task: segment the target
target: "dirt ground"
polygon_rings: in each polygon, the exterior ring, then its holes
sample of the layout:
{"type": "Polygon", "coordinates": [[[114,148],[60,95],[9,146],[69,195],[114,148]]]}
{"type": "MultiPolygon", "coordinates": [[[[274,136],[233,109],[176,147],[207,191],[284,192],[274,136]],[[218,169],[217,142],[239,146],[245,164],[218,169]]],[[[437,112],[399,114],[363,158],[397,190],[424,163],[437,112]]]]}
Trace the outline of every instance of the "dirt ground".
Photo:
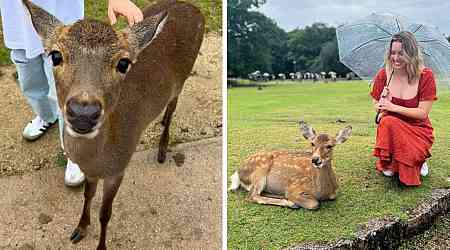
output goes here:
{"type": "MultiPolygon", "coordinates": [[[[107,245],[109,250],[148,249],[221,249],[222,236],[221,223],[221,148],[222,141],[221,136],[193,142],[179,144],[172,148],[173,152],[168,155],[168,159],[163,165],[156,162],[157,149],[139,152],[133,155],[122,184],[113,204],[112,216],[108,226],[107,245]],[[172,156],[181,154],[186,156],[183,165],[178,164],[172,156]]],[[[69,237],[77,224],[83,205],[83,188],[66,188],[63,183],[64,170],[56,168],[28,173],[23,175],[3,177],[0,183],[1,194],[0,199],[0,250],[38,250],[95,249],[99,239],[100,227],[98,216],[102,198],[102,182],[98,183],[97,194],[93,199],[91,213],[91,224],[87,229],[87,236],[77,244],[71,244],[69,237]]]]}
{"type": "MultiPolygon", "coordinates": [[[[222,49],[221,36],[211,33],[206,35],[191,76],[187,81],[177,107],[171,126],[171,136],[170,143],[175,144],[219,136],[222,134],[222,94],[221,90],[222,64],[222,49]]],[[[28,172],[63,166],[57,126],[50,131],[36,142],[28,142],[23,139],[21,134],[23,128],[34,116],[25,99],[20,92],[14,77],[15,67],[11,66],[0,67],[0,112],[1,116],[0,123],[0,176],[22,175],[28,172]]],[[[155,122],[151,123],[143,134],[137,151],[153,148],[158,142],[161,131],[160,121],[162,117],[161,115],[155,122]]]]}

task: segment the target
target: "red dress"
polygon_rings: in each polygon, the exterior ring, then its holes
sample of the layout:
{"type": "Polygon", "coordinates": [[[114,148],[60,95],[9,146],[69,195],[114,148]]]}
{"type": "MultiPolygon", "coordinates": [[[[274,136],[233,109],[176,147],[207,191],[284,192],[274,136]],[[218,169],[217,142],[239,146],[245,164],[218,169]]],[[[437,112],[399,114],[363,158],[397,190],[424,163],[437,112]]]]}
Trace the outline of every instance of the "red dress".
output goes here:
{"type": "MultiPolygon", "coordinates": [[[[382,117],[377,129],[376,144],[374,150],[373,155],[379,158],[376,165],[376,169],[380,171],[389,170],[399,174],[400,181],[406,185],[420,185],[420,169],[425,160],[431,156],[430,150],[434,140],[432,125],[428,117],[424,120],[413,119],[393,112],[389,112],[382,117]]],[[[417,95],[411,99],[403,99],[392,97],[392,103],[398,105],[409,108],[414,108],[418,107],[420,101],[433,101],[437,99],[436,94],[436,86],[433,74],[430,68],[424,68],[421,74],[419,82],[417,95]]],[[[387,80],[385,69],[381,69],[376,75],[371,95],[375,100],[379,100],[381,94],[387,80]]]]}

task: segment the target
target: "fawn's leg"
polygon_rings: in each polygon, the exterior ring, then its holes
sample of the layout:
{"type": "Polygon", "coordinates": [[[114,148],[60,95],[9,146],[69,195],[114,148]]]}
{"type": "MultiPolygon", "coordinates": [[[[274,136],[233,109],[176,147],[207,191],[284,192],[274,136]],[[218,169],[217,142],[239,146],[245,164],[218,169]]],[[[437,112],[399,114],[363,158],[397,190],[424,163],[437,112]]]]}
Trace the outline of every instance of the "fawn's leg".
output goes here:
{"type": "Polygon", "coordinates": [[[251,198],[251,201],[260,204],[270,205],[274,205],[292,208],[299,208],[299,206],[292,202],[286,199],[283,199],[271,198],[258,195],[256,195],[251,198]]]}
{"type": "Polygon", "coordinates": [[[176,108],[177,104],[178,96],[171,101],[169,103],[166,109],[162,123],[164,125],[164,129],[160,139],[158,155],[157,159],[159,163],[163,163],[165,161],[169,139],[169,131],[170,125],[172,118],[172,116],[176,108]]]}
{"type": "Polygon", "coordinates": [[[305,192],[300,189],[295,190],[289,189],[288,190],[287,199],[292,202],[298,207],[300,206],[306,209],[313,210],[318,209],[320,204],[318,200],[312,195],[308,192],[305,192]]]}
{"type": "Polygon", "coordinates": [[[329,195],[328,200],[335,200],[337,196],[337,194],[335,190],[334,192],[333,192],[329,195]]]}
{"type": "Polygon", "coordinates": [[[269,205],[274,205],[295,208],[299,207],[294,205],[296,204],[285,199],[272,198],[268,197],[261,196],[261,194],[265,187],[266,187],[267,175],[269,171],[269,168],[260,168],[255,170],[251,177],[251,184],[249,198],[250,201],[255,203],[269,205]]]}
{"type": "Polygon", "coordinates": [[[107,225],[110,219],[112,212],[112,204],[116,194],[121,184],[123,177],[123,173],[117,176],[106,177],[104,180],[103,193],[103,198],[100,213],[101,233],[99,243],[97,250],[106,250],[106,235],[107,225]]]}
{"type": "Polygon", "coordinates": [[[85,185],[84,196],[84,204],[81,218],[77,227],[73,232],[70,238],[72,242],[72,243],[76,243],[80,241],[86,234],[86,229],[89,224],[90,226],[90,210],[92,198],[95,196],[97,185],[98,179],[96,178],[92,179],[92,178],[87,177],[87,179],[84,185],[85,185]]]}
{"type": "Polygon", "coordinates": [[[169,116],[170,115],[171,117],[171,113],[169,114],[169,106],[174,100],[175,102],[175,108],[177,104],[177,101],[178,97],[174,99],[170,102],[169,101],[168,107],[167,107],[162,120],[161,121],[161,125],[166,126],[167,122],[168,124],[168,119],[170,119],[169,116]]]}

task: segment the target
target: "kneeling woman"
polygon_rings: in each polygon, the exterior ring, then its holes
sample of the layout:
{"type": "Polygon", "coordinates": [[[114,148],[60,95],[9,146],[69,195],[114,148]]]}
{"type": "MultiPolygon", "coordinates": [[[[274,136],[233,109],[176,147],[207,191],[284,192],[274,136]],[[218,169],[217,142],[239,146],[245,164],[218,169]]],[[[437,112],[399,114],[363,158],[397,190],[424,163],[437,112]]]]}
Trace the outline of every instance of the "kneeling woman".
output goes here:
{"type": "Polygon", "coordinates": [[[398,173],[401,182],[409,186],[416,186],[421,184],[420,175],[426,175],[429,170],[425,160],[431,156],[430,150],[434,140],[432,126],[428,115],[436,98],[436,85],[432,70],[424,67],[421,53],[416,40],[411,32],[400,32],[392,37],[390,45],[385,57],[385,68],[380,70],[375,77],[371,94],[376,110],[380,112],[380,118],[377,130],[376,143],[374,151],[374,155],[379,158],[376,163],[376,169],[388,177],[398,173]]]}

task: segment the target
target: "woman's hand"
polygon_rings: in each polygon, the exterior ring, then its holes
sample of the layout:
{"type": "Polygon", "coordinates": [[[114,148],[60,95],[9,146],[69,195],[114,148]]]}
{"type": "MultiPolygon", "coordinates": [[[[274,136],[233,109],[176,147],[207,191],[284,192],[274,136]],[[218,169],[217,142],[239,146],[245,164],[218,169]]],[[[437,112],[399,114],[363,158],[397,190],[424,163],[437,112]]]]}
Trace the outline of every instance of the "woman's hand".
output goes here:
{"type": "Polygon", "coordinates": [[[377,112],[381,111],[379,107],[380,106],[378,101],[376,101],[372,104],[374,105],[375,112],[377,112]]]}
{"type": "Polygon", "coordinates": [[[381,94],[381,98],[388,99],[388,100],[392,100],[392,96],[391,96],[389,88],[385,86],[383,89],[382,93],[381,94]]]}
{"type": "Polygon", "coordinates": [[[376,104],[376,108],[381,111],[384,111],[397,112],[397,110],[398,106],[394,104],[389,100],[385,98],[380,98],[380,101],[376,104]]]}
{"type": "Polygon", "coordinates": [[[121,15],[127,18],[130,27],[139,22],[143,20],[143,14],[141,10],[133,3],[129,0],[109,0],[108,3],[108,16],[112,25],[114,25],[117,21],[117,15],[121,15]]]}

